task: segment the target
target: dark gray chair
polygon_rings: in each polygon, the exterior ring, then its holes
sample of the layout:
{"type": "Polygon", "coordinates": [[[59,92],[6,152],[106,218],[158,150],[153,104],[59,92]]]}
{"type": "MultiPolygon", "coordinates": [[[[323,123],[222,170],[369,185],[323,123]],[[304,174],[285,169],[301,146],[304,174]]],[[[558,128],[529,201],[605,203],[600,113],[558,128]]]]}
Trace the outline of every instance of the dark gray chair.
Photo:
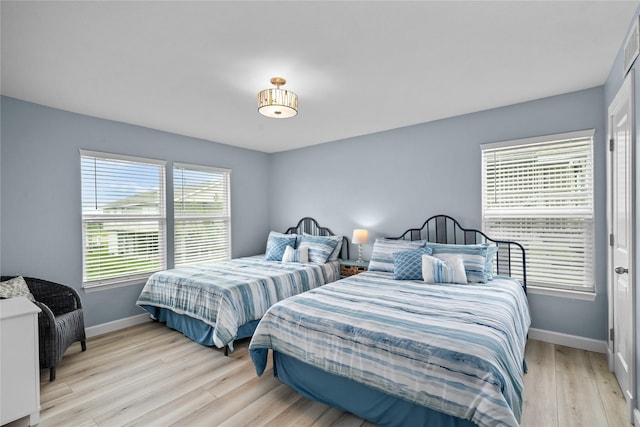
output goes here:
{"type": "MultiPolygon", "coordinates": [[[[41,311],[38,315],[39,337],[39,360],[41,369],[50,369],[50,382],[56,379],[56,368],[69,346],[80,340],[82,351],[86,351],[86,339],[82,303],[76,290],[68,286],[40,279],[23,276],[41,311]]],[[[1,276],[0,281],[8,280],[16,276],[1,276]]]]}

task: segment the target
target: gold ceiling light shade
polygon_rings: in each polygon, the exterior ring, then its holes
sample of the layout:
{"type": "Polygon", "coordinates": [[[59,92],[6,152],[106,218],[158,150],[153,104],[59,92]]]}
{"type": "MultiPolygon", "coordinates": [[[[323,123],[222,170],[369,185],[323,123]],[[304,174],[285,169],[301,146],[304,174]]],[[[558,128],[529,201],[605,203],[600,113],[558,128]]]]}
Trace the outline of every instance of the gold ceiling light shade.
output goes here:
{"type": "Polygon", "coordinates": [[[298,99],[296,94],[290,91],[279,88],[287,83],[283,77],[273,77],[270,82],[277,87],[263,90],[258,93],[258,109],[259,113],[267,117],[274,118],[289,118],[297,115],[298,103],[298,99]]]}

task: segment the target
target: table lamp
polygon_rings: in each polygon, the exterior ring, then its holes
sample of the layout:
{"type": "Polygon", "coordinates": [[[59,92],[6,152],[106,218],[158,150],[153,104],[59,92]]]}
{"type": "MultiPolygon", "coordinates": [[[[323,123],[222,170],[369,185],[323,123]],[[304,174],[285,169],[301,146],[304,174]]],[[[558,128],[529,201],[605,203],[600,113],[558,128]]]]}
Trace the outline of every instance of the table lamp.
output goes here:
{"type": "Polygon", "coordinates": [[[357,262],[363,262],[362,255],[362,244],[368,243],[368,231],[364,229],[354,229],[352,236],[352,243],[358,245],[358,258],[357,262]]]}

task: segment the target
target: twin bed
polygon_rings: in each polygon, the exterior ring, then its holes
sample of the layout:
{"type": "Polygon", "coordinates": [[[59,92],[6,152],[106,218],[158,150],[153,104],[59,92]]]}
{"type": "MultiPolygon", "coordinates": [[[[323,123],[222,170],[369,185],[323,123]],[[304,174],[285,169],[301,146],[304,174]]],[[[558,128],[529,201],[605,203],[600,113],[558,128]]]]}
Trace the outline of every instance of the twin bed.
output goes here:
{"type": "MultiPolygon", "coordinates": [[[[152,275],[137,302],[155,318],[202,344],[232,349],[234,339],[252,336],[249,351],[259,376],[263,373],[270,352],[274,360],[274,374],[302,395],[351,412],[381,426],[426,425],[434,427],[489,426],[517,426],[521,417],[525,342],[530,321],[526,295],[526,267],[524,250],[519,243],[493,240],[479,231],[463,229],[452,217],[440,215],[429,218],[420,228],[411,228],[398,237],[375,242],[369,271],[339,280],[339,262],[329,257],[325,263],[309,263],[269,261],[269,244],[267,254],[197,267],[176,269],[152,275]],[[428,273],[433,282],[451,281],[460,283],[426,283],[422,278],[428,273]],[[459,273],[469,280],[461,282],[459,273]]],[[[328,236],[334,233],[306,217],[285,233],[297,235],[294,247],[300,246],[300,236],[328,236]]],[[[338,249],[342,258],[348,258],[348,242],[338,249]]]]}
{"type": "Polygon", "coordinates": [[[267,242],[268,250],[273,248],[277,255],[270,261],[266,255],[261,255],[156,272],[149,278],[136,303],[151,314],[153,319],[162,322],[200,344],[225,348],[225,356],[233,347],[234,340],[252,336],[258,322],[270,306],[283,299],[334,281],[340,278],[338,256],[349,257],[348,241],[342,236],[336,236],[330,229],[320,226],[313,218],[304,217],[295,226],[288,228],[285,233],[271,233],[267,242]],[[332,258],[320,263],[281,262],[283,248],[277,245],[286,242],[296,246],[303,240],[309,240],[312,253],[318,247],[316,240],[340,241],[333,248],[332,258]]]}

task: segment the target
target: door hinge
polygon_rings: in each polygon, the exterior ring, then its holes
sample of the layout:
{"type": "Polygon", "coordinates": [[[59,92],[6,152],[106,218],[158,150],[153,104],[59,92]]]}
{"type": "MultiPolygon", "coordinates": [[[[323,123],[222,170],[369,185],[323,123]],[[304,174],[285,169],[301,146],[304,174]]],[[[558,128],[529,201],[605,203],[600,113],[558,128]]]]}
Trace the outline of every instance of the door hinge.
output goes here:
{"type": "Polygon", "coordinates": [[[614,236],[615,235],[611,234],[609,236],[609,245],[612,246],[614,245],[614,236]]]}
{"type": "Polygon", "coordinates": [[[615,336],[614,329],[612,328],[610,328],[609,333],[609,339],[610,341],[614,341],[615,336]]]}
{"type": "Polygon", "coordinates": [[[609,151],[614,151],[614,140],[612,137],[609,141],[609,151]]]}

